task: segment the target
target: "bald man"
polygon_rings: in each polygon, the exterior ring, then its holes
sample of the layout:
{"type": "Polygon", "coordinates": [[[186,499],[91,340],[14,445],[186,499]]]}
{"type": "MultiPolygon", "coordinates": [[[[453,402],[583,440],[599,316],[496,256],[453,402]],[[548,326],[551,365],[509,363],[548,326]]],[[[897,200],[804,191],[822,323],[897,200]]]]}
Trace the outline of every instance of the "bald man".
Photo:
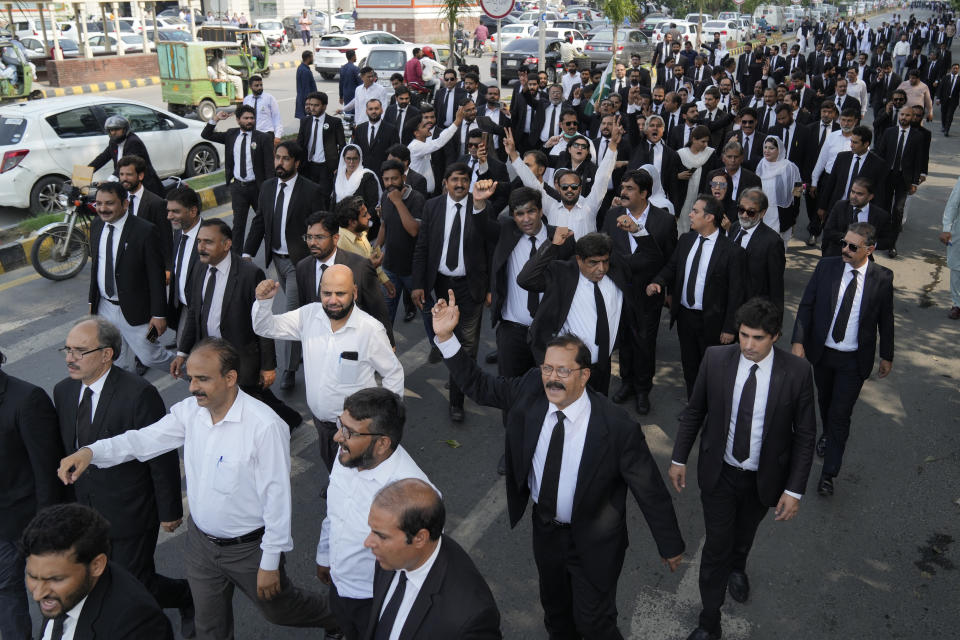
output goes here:
{"type": "Polygon", "coordinates": [[[425,640],[443,640],[468,637],[474,640],[500,640],[500,615],[489,587],[466,552],[450,537],[442,534],[445,521],[445,509],[441,498],[429,484],[420,479],[410,478],[396,481],[380,490],[372,502],[368,522],[371,530],[365,543],[377,560],[374,577],[373,604],[365,640],[400,636],[425,640]]]}
{"type": "Polygon", "coordinates": [[[392,348],[382,323],[355,306],[357,288],[352,270],[347,265],[332,265],[325,270],[321,279],[319,303],[311,303],[281,315],[272,314],[272,300],[279,288],[277,281],[265,280],[258,285],[252,311],[253,327],[258,335],[275,339],[300,340],[302,344],[306,397],[319,433],[321,456],[330,472],[338,447],[333,439],[345,397],[361,389],[377,386],[375,373],[379,373],[384,387],[403,397],[404,387],[403,369],[392,348]]]}

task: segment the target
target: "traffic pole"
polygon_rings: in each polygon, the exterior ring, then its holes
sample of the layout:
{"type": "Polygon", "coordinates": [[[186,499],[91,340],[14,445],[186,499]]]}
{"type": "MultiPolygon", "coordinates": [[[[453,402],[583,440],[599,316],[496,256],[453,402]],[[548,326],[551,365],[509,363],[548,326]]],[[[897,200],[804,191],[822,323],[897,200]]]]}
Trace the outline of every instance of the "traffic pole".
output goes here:
{"type": "Polygon", "coordinates": [[[497,22],[497,84],[498,88],[502,87],[502,20],[498,18],[497,22]]]}

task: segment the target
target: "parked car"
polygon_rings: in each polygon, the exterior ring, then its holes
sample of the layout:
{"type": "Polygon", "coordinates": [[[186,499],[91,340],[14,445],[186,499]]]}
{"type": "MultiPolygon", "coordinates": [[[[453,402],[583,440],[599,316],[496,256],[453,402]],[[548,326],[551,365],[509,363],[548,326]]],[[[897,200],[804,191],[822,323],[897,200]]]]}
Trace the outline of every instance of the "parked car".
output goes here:
{"type": "Polygon", "coordinates": [[[556,29],[573,29],[582,33],[585,34],[593,28],[592,22],[581,20],[561,19],[563,20],[551,21],[546,23],[547,28],[556,29]]]}
{"type": "Polygon", "coordinates": [[[326,29],[326,33],[335,33],[353,31],[355,30],[355,22],[350,12],[344,12],[329,14],[324,11],[314,11],[314,20],[318,19],[322,21],[322,26],[326,29]]]}
{"type": "Polygon", "coordinates": [[[716,19],[719,20],[737,20],[741,15],[737,12],[723,11],[725,12],[719,12],[716,19]]]}
{"type": "Polygon", "coordinates": [[[263,19],[255,21],[255,28],[259,29],[263,34],[265,38],[275,40],[280,40],[284,38],[286,33],[285,29],[282,23],[279,19],[273,18],[275,19],[263,19]]]}
{"type": "MultiPolygon", "coordinates": [[[[52,58],[52,47],[47,49],[42,39],[32,38],[22,38],[20,41],[26,50],[28,60],[38,66],[38,68],[42,68],[44,61],[52,58]]],[[[79,57],[80,53],[79,48],[77,43],[71,39],[67,38],[63,38],[58,41],[65,58],[79,57]]]]}
{"type": "Polygon", "coordinates": [[[118,19],[121,24],[126,24],[130,26],[132,31],[138,34],[142,33],[144,26],[139,19],[131,17],[119,17],[118,19]]]}
{"type": "Polygon", "coordinates": [[[705,22],[713,20],[713,17],[709,14],[690,13],[686,15],[683,21],[693,23],[697,23],[701,22],[701,16],[702,18],[702,22],[707,23],[705,22]]]}
{"type": "MultiPolygon", "coordinates": [[[[107,41],[109,39],[110,53],[116,53],[118,49],[117,38],[113,35],[107,36],[101,34],[92,36],[88,40],[92,54],[103,54],[107,53],[107,41]]],[[[124,35],[120,38],[124,53],[130,53],[143,52],[143,48],[142,35],[124,35]]],[[[148,45],[152,51],[155,46],[148,39],[148,45]]]]}
{"type": "Polygon", "coordinates": [[[652,37],[653,41],[658,42],[662,41],[665,33],[668,31],[675,31],[679,34],[680,42],[689,40],[695,43],[698,25],[693,23],[689,23],[684,21],[671,21],[668,23],[662,23],[655,29],[652,37]]]}
{"type": "Polygon", "coordinates": [[[756,34],[756,30],[753,22],[751,18],[742,16],[736,20],[741,31],[744,35],[744,39],[752,39],[756,34]]]}
{"type": "MultiPolygon", "coordinates": [[[[199,9],[193,9],[193,19],[197,26],[204,24],[206,18],[204,13],[199,9]]],[[[172,7],[162,11],[157,15],[167,17],[180,17],[180,8],[172,7]]]]}
{"type": "Polygon", "coordinates": [[[669,17],[659,16],[661,17],[647,18],[642,21],[639,28],[648,38],[652,38],[654,32],[660,25],[665,23],[668,24],[676,19],[669,17]]]}
{"type": "Polygon", "coordinates": [[[502,33],[496,33],[491,35],[491,44],[495,49],[497,40],[502,37],[504,43],[525,37],[529,37],[537,32],[537,26],[527,23],[515,23],[517,24],[505,25],[502,28],[502,33]]]}
{"type": "MultiPolygon", "coordinates": [[[[21,39],[27,37],[38,37],[42,40],[45,27],[48,38],[54,37],[53,28],[53,23],[48,19],[44,20],[42,26],[39,18],[21,18],[13,21],[12,30],[21,39]]],[[[64,36],[62,28],[58,23],[57,36],[59,37],[64,36]]]]}
{"type": "MultiPolygon", "coordinates": [[[[189,25],[183,20],[177,16],[165,16],[161,15],[157,17],[157,29],[176,29],[184,31],[190,31],[189,25]]],[[[154,21],[151,17],[144,20],[144,26],[150,30],[152,30],[154,26],[154,21]]]]}
{"type": "MultiPolygon", "coordinates": [[[[502,65],[501,80],[505,82],[517,78],[519,68],[525,68],[529,71],[536,71],[539,67],[539,38],[521,38],[505,44],[502,53],[502,65]]],[[[555,39],[545,41],[544,68],[552,79],[557,77],[557,68],[560,63],[560,47],[561,41],[555,39]]],[[[491,77],[497,78],[497,58],[495,54],[491,59],[490,71],[491,77]]]]}
{"type": "Polygon", "coordinates": [[[176,41],[185,42],[191,42],[193,39],[190,32],[177,29],[159,29],[155,32],[151,28],[148,32],[148,37],[153,43],[160,42],[176,41]],[[156,33],[156,40],[154,34],[156,33]]]}
{"type": "MultiPolygon", "coordinates": [[[[632,28],[623,28],[618,30],[618,40],[616,56],[616,60],[625,64],[629,64],[631,56],[635,54],[640,55],[642,61],[647,61],[651,59],[654,47],[650,40],[640,29],[632,28]]],[[[587,43],[584,48],[592,67],[605,66],[612,56],[613,33],[611,28],[596,33],[587,43]]]]}
{"type": "Polygon", "coordinates": [[[731,21],[714,20],[703,23],[702,39],[708,42],[712,40],[714,34],[720,33],[722,43],[732,39],[738,42],[745,40],[746,36],[739,26],[736,21],[730,20],[731,21]]]}
{"type": "Polygon", "coordinates": [[[548,21],[558,20],[562,17],[558,13],[551,11],[545,11],[536,10],[532,11],[527,11],[520,15],[518,19],[521,22],[537,23],[540,19],[541,15],[546,15],[545,19],[548,21]]]}
{"type": "Polygon", "coordinates": [[[342,65],[346,63],[345,53],[349,50],[355,50],[358,63],[367,58],[372,47],[376,45],[408,45],[411,51],[414,46],[385,31],[358,31],[360,32],[327,34],[321,37],[319,43],[316,47],[315,68],[324,79],[331,80],[335,77],[342,65]]]}
{"type": "MultiPolygon", "coordinates": [[[[198,175],[216,170],[221,165],[223,148],[199,138],[205,123],[185,119],[138,101],[89,94],[16,103],[0,107],[0,150],[3,154],[0,164],[0,201],[11,207],[28,208],[34,213],[56,211],[64,183],[72,174],[74,164],[87,164],[107,146],[108,138],[103,129],[106,118],[112,115],[122,115],[130,122],[131,128],[145,143],[156,171],[161,178],[198,175]]],[[[110,163],[95,174],[95,179],[105,180],[112,170],[110,163]]]]}

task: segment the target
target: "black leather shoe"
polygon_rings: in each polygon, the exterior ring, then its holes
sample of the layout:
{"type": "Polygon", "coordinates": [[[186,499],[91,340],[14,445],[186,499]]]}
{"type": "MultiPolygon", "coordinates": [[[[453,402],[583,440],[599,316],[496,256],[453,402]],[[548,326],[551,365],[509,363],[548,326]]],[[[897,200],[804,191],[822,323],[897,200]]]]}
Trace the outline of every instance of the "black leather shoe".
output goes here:
{"type": "Polygon", "coordinates": [[[806,241],[806,246],[811,247],[816,246],[818,239],[816,235],[810,235],[806,241]]]}
{"type": "Polygon", "coordinates": [[[498,462],[497,469],[498,474],[502,476],[506,476],[506,467],[505,454],[501,456],[498,462]]]}
{"type": "Polygon", "coordinates": [[[464,422],[464,411],[462,407],[456,407],[450,406],[449,411],[450,417],[453,422],[460,423],[464,422]]]}
{"type": "Polygon", "coordinates": [[[820,479],[817,490],[819,495],[827,497],[834,495],[834,486],[832,477],[823,475],[820,479]]]}
{"type": "Polygon", "coordinates": [[[296,375],[295,371],[285,370],[282,374],[281,378],[280,389],[283,390],[287,390],[291,389],[295,386],[296,380],[296,375]]]}
{"type": "Polygon", "coordinates": [[[434,345],[431,349],[431,351],[428,357],[428,362],[432,364],[436,364],[442,362],[443,358],[442,354],[439,349],[439,348],[434,345]]]}
{"type": "Polygon", "coordinates": [[[486,364],[496,364],[498,361],[498,350],[494,350],[486,354],[485,359],[486,364]]]}
{"type": "Polygon", "coordinates": [[[720,640],[720,635],[713,634],[706,630],[701,627],[697,627],[687,638],[687,640],[720,640]]]}
{"type": "Polygon", "coordinates": [[[325,631],[325,636],[324,636],[326,640],[343,640],[345,637],[342,631],[336,630],[338,631],[325,631]]]}
{"type": "Polygon", "coordinates": [[[819,457],[823,458],[825,456],[827,445],[827,439],[826,435],[821,436],[816,445],[816,453],[819,457]]]}
{"type": "Polygon", "coordinates": [[[888,257],[892,258],[896,258],[898,255],[897,249],[895,247],[888,249],[888,257]]]}
{"type": "Polygon", "coordinates": [[[619,404],[623,403],[636,393],[632,385],[624,382],[620,386],[616,392],[610,398],[614,403],[619,404]]]}
{"type": "Polygon", "coordinates": [[[141,362],[138,357],[135,357],[135,368],[137,375],[142,377],[147,373],[148,367],[141,362]]]}
{"type": "Polygon", "coordinates": [[[186,639],[194,638],[196,636],[195,623],[195,608],[191,603],[190,605],[179,609],[181,620],[181,636],[186,639]]]}
{"type": "Polygon", "coordinates": [[[636,396],[636,409],[639,415],[647,415],[651,409],[651,405],[648,392],[638,392],[636,396]]]}
{"type": "Polygon", "coordinates": [[[409,310],[405,313],[404,318],[404,323],[408,323],[414,320],[416,316],[416,310],[409,310]]]}
{"type": "Polygon", "coordinates": [[[748,577],[744,572],[738,571],[732,571],[728,580],[728,589],[731,596],[737,603],[744,603],[748,599],[750,588],[748,577]]]}

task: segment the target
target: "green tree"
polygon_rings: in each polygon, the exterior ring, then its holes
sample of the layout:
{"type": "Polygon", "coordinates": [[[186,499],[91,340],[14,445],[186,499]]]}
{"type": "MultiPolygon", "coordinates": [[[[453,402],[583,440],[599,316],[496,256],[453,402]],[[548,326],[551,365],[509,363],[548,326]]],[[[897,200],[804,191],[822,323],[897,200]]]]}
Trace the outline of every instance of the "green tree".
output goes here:
{"type": "Polygon", "coordinates": [[[454,50],[455,46],[454,33],[457,27],[461,15],[467,8],[476,6],[475,0],[442,0],[442,5],[440,11],[440,16],[448,25],[448,29],[450,56],[448,63],[448,67],[454,67],[455,54],[454,50]]]}
{"type": "Polygon", "coordinates": [[[610,21],[613,31],[612,45],[611,50],[615,53],[617,50],[618,28],[624,24],[627,19],[632,17],[636,14],[637,6],[630,0],[601,0],[599,6],[600,9],[603,13],[610,21]]]}

